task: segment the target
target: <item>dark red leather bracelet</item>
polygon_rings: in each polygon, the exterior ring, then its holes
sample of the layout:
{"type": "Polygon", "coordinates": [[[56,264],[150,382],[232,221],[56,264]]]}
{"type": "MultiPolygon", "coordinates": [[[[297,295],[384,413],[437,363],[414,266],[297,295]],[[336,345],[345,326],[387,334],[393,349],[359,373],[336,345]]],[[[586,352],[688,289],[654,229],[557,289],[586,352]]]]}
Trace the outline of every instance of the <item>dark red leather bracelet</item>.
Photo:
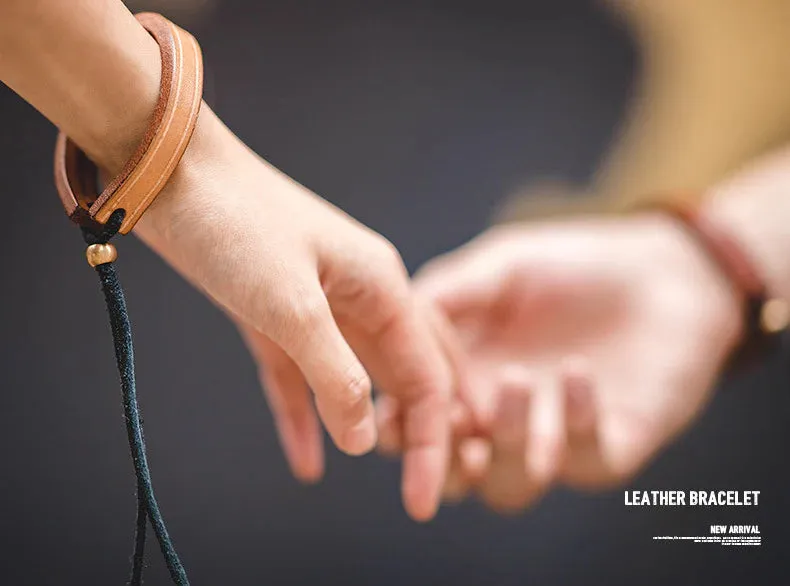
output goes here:
{"type": "Polygon", "coordinates": [[[750,365],[754,360],[775,348],[790,324],[790,307],[784,299],[772,296],[768,287],[759,271],[739,241],[725,227],[718,224],[695,207],[673,200],[664,200],[642,205],[637,209],[659,211],[667,214],[679,222],[700,245],[721,270],[735,288],[743,294],[745,301],[744,312],[745,332],[740,344],[730,358],[730,367],[736,370],[750,365]]]}

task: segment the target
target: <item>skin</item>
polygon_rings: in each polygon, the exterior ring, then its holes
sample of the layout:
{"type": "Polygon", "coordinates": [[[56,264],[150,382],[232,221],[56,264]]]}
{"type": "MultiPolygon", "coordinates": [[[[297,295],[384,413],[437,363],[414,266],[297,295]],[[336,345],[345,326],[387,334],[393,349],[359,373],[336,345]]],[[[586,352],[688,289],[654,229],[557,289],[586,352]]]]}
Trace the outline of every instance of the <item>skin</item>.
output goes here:
{"type": "MultiPolygon", "coordinates": [[[[442,311],[456,330],[468,357],[465,364],[469,382],[454,404],[454,448],[444,496],[454,501],[472,492],[497,511],[516,511],[530,505],[556,483],[588,489],[624,484],[698,417],[708,401],[716,381],[743,332],[743,299],[694,239],[674,221],[657,213],[615,218],[602,216],[534,224],[518,224],[491,229],[469,244],[429,263],[418,276],[416,288],[442,311]]],[[[738,241],[774,297],[790,302],[790,229],[790,199],[785,195],[790,181],[790,148],[762,159],[709,192],[701,211],[738,241]]],[[[378,403],[381,448],[398,454],[402,440],[401,410],[398,402],[386,397],[378,403]]]]}
{"type": "Polygon", "coordinates": [[[448,410],[452,373],[438,341],[416,302],[400,257],[390,243],[272,168],[247,149],[206,109],[191,154],[135,230],[141,238],[234,319],[258,364],[286,454],[296,476],[308,481],[319,479],[323,469],[322,440],[309,388],[315,392],[315,406],[337,446],[351,454],[361,454],[373,447],[376,437],[370,393],[369,373],[383,393],[399,397],[410,406],[406,426],[410,447],[404,459],[404,500],[416,519],[428,519],[435,511],[447,456],[448,410]],[[213,205],[220,192],[225,205],[213,205]]]}
{"type": "MultiPolygon", "coordinates": [[[[670,220],[656,215],[625,220],[604,219],[502,227],[489,231],[463,248],[428,264],[417,279],[420,293],[438,305],[458,331],[468,357],[469,393],[467,403],[476,420],[476,435],[490,438],[490,454],[480,454],[480,446],[462,440],[446,493],[456,497],[473,485],[485,501],[497,510],[518,509],[533,502],[557,481],[580,487],[606,487],[630,478],[663,446],[689,425],[706,403],[722,363],[739,336],[738,296],[685,232],[670,220]]],[[[382,444],[391,441],[392,432],[381,430],[382,444]]]]}
{"type": "MultiPolygon", "coordinates": [[[[288,461],[298,479],[315,482],[323,472],[323,450],[318,418],[322,420],[338,448],[349,454],[364,454],[374,447],[377,437],[371,394],[371,378],[383,394],[395,396],[405,408],[404,503],[410,515],[417,520],[431,519],[438,505],[449,449],[448,404],[454,375],[441,343],[410,289],[407,272],[394,246],[262,160],[233,135],[204,103],[192,141],[171,180],[133,231],[230,317],[237,325],[258,364],[288,461]]],[[[76,142],[109,176],[118,171],[136,147],[149,121],[159,92],[160,64],[158,46],[119,0],[6,0],[0,4],[0,78],[76,142]]]]}
{"type": "MultiPolygon", "coordinates": [[[[401,260],[392,245],[266,163],[249,150],[204,105],[193,140],[171,181],[134,231],[236,322],[259,366],[289,462],[298,478],[315,481],[322,474],[323,458],[316,409],[339,448],[354,455],[369,451],[377,441],[370,394],[371,376],[382,390],[379,425],[383,447],[404,456],[403,493],[407,511],[421,521],[434,516],[443,485],[452,498],[474,489],[496,509],[513,510],[533,502],[555,482],[594,487],[623,482],[700,414],[726,357],[740,336],[740,298],[711,262],[679,228],[662,217],[590,220],[496,230],[427,267],[418,283],[419,296],[411,290],[401,260]],[[459,391],[451,404],[451,387],[459,391]]],[[[151,115],[159,86],[159,50],[120,1],[7,0],[0,4],[0,78],[65,132],[109,174],[117,172],[136,145],[151,115]]],[[[745,244],[772,290],[789,299],[790,275],[783,252],[790,248],[788,199],[784,195],[790,182],[790,155],[783,153],[715,190],[705,212],[728,227],[745,244]]]]}

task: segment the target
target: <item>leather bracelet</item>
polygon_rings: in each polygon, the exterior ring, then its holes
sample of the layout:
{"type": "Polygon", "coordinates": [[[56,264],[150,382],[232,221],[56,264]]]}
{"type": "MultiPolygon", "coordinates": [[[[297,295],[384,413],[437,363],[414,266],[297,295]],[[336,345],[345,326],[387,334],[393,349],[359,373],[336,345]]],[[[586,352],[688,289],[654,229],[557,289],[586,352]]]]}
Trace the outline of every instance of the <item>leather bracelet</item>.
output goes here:
{"type": "Polygon", "coordinates": [[[160,15],[153,13],[140,13],[135,17],[159,44],[162,62],[160,93],[154,112],[142,141],[121,172],[98,194],[98,171],[95,165],[63,132],[59,133],[56,144],[54,165],[55,183],[68,217],[85,228],[97,229],[108,221],[113,212],[123,209],[125,213],[119,232],[127,234],[163,188],[180,161],[193,133],[202,101],[202,55],[198,44],[194,37],[160,15]]]}
{"type": "Polygon", "coordinates": [[[730,366],[736,368],[746,366],[756,358],[775,348],[779,342],[781,335],[790,325],[790,307],[784,299],[772,296],[761,274],[739,242],[722,226],[718,224],[695,208],[675,201],[659,201],[640,206],[639,210],[651,209],[664,212],[679,222],[700,245],[732,284],[745,298],[744,314],[746,330],[743,339],[730,358],[730,366]]]}
{"type": "Polygon", "coordinates": [[[159,44],[162,62],[160,93],[152,118],[140,144],[119,175],[98,194],[98,168],[62,131],[58,136],[55,152],[55,183],[67,215],[80,226],[87,248],[86,259],[99,276],[109,316],[121,389],[124,417],[137,485],[137,510],[130,586],[141,586],[143,577],[147,527],[151,525],[173,582],[180,586],[189,586],[189,580],[168,531],[154,492],[137,395],[132,330],[122,286],[116,268],[117,251],[110,241],[117,233],[128,233],[165,185],[178,165],[193,133],[202,101],[202,57],[197,41],[189,34],[158,14],[142,13],[136,18],[159,44]]]}

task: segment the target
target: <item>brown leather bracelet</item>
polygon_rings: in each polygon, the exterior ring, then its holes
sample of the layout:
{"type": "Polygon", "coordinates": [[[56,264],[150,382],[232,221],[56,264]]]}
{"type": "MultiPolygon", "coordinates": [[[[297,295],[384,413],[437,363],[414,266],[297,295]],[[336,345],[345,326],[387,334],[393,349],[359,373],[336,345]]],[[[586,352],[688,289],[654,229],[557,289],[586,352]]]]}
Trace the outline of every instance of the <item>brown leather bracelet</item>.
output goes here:
{"type": "Polygon", "coordinates": [[[54,166],[56,187],[68,216],[80,225],[83,238],[87,244],[86,259],[99,277],[108,311],[121,389],[124,417],[137,486],[137,513],[130,585],[141,585],[145,563],[146,533],[150,524],[173,582],[181,586],[189,586],[188,578],[168,531],[154,492],[137,396],[132,330],[124,293],[116,269],[117,250],[109,241],[119,232],[128,233],[165,185],[178,165],[193,134],[202,101],[202,57],[196,39],[158,14],[142,13],[136,18],[159,44],[162,64],[160,94],[150,122],[141,142],[118,176],[113,179],[99,195],[97,188],[98,168],[62,131],[57,138],[54,166]]]}
{"type": "Polygon", "coordinates": [[[681,223],[721,270],[736,289],[742,293],[745,299],[745,317],[746,331],[740,345],[731,357],[731,366],[743,366],[754,358],[773,348],[778,342],[782,333],[787,330],[790,323],[790,307],[784,299],[772,296],[763,278],[742,246],[724,227],[719,225],[695,208],[676,201],[655,201],[645,205],[640,205],[639,209],[651,209],[665,212],[681,223]]]}
{"type": "Polygon", "coordinates": [[[127,234],[163,188],[183,156],[194,130],[202,100],[202,55],[198,44],[194,37],[160,15],[153,13],[142,13],[135,16],[157,42],[160,48],[162,63],[160,95],[147,130],[137,149],[119,174],[98,194],[98,171],[94,163],[62,132],[57,137],[54,166],[56,186],[67,214],[72,220],[83,226],[92,227],[106,223],[113,212],[122,208],[125,213],[119,232],[127,234]]]}

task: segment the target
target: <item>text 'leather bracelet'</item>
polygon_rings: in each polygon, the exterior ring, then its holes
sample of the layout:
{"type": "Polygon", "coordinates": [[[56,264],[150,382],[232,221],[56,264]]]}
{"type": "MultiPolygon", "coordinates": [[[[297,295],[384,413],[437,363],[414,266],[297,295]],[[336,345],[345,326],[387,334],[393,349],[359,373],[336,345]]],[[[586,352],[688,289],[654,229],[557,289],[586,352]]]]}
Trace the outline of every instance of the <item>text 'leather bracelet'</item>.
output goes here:
{"type": "Polygon", "coordinates": [[[114,264],[118,253],[109,240],[118,233],[127,234],[164,187],[179,163],[193,134],[202,100],[202,58],[200,48],[194,37],[160,15],[142,12],[135,17],[159,44],[162,64],[160,94],[152,117],[142,141],[121,172],[98,194],[98,168],[62,131],[58,136],[55,152],[55,183],[67,215],[80,226],[88,247],[86,253],[88,262],[99,275],[109,315],[121,385],[126,428],[137,482],[137,516],[130,583],[134,586],[142,584],[147,524],[151,524],[173,582],[182,586],[190,583],[170,538],[153,491],[136,392],[132,334],[124,296],[114,264]]]}
{"type": "Polygon", "coordinates": [[[720,269],[730,282],[745,298],[744,314],[746,330],[743,339],[730,358],[730,368],[741,368],[750,364],[753,360],[777,347],[783,334],[790,325],[790,307],[784,299],[772,296],[762,276],[738,240],[729,233],[727,229],[706,216],[695,208],[675,201],[656,201],[638,208],[643,210],[652,209],[666,213],[681,223],[720,269]]]}

